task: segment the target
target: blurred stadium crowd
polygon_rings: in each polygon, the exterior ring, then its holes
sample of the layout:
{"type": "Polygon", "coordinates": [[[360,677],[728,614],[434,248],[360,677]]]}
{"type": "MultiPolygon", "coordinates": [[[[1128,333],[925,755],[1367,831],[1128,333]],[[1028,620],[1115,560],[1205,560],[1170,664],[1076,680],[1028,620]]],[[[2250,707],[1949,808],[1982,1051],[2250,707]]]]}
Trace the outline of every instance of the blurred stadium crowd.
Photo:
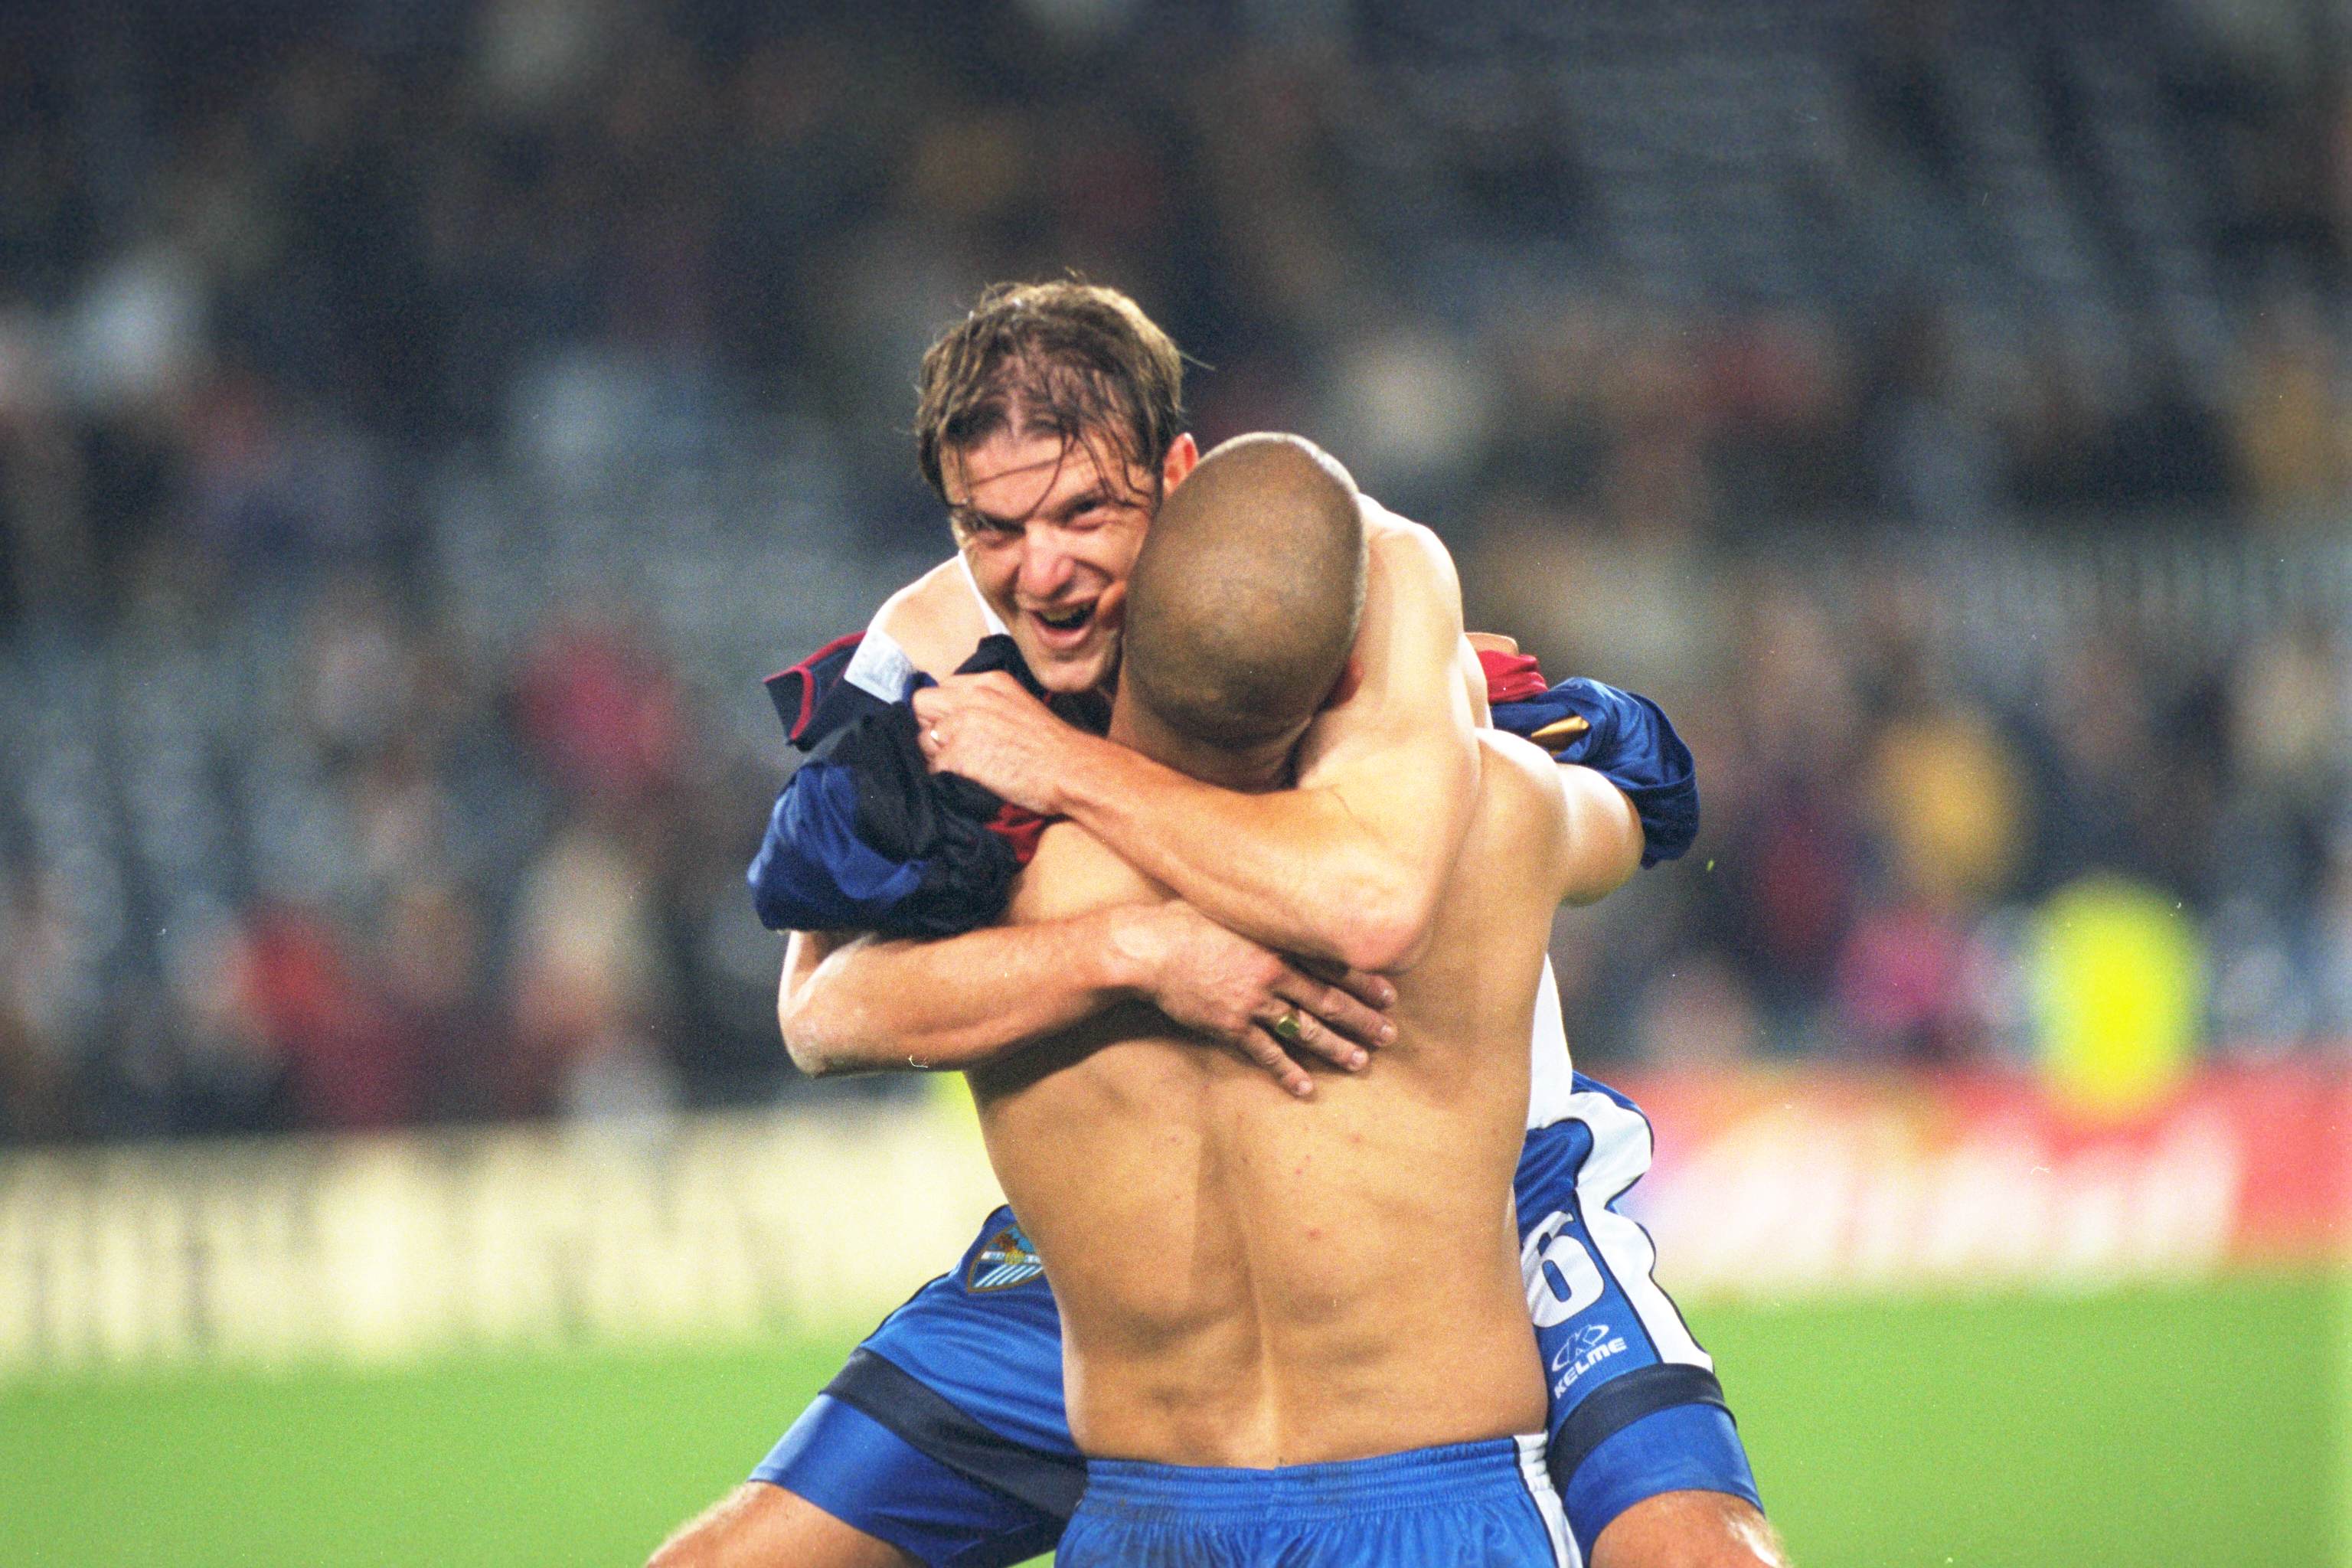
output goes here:
{"type": "Polygon", "coordinates": [[[2217,1050],[2336,1050],[2352,1031],[2352,39],[2340,7],[2080,0],[2029,5],[1200,0],[627,5],[610,0],[162,1],[0,12],[0,1141],[384,1123],[756,1100],[801,1091],[772,1037],[777,941],[755,926],[739,879],[786,760],[756,679],[847,628],[949,542],[906,436],[919,349],[987,279],[1076,271],[1130,289],[1199,361],[1191,404],[1204,438],[1269,426],[1309,433],[1455,548],[1475,622],[1516,634],[1549,663],[1657,695],[1698,752],[1709,820],[1696,852],[1559,931],[1572,1039],[1592,1064],[1801,1054],[1950,1062],[2033,1048],[2033,934],[2060,890],[2098,872],[2178,915],[2217,1050]]]}

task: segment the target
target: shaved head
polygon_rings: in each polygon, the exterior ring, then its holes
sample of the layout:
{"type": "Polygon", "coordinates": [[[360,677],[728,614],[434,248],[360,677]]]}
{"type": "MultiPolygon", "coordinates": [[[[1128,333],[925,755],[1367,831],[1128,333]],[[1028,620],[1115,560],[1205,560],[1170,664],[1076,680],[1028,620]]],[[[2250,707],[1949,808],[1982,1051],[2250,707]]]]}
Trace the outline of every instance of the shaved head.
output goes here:
{"type": "Polygon", "coordinates": [[[1342,466],[1314,445],[1293,436],[1251,435],[1227,442],[1207,455],[1164,502],[1136,560],[1127,597],[1122,700],[1139,700],[1165,727],[1189,738],[1219,746],[1251,745],[1304,727],[1336,686],[1355,638],[1364,595],[1366,541],[1354,483],[1342,466]]]}

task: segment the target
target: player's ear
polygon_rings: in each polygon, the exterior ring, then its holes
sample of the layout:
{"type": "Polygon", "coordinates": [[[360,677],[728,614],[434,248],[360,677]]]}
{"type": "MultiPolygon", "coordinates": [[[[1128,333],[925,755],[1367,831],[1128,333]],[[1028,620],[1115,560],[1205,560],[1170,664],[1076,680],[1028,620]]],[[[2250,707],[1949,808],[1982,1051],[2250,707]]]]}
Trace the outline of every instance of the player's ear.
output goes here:
{"type": "Polygon", "coordinates": [[[1350,651],[1331,690],[1321,706],[1325,709],[1336,707],[1347,701],[1359,689],[1362,680],[1362,666],[1355,654],[1350,651]]]}
{"type": "Polygon", "coordinates": [[[1196,441],[1189,431],[1179,435],[1171,444],[1163,461],[1161,479],[1163,499],[1188,477],[1199,461],[1200,456],[1196,441]]]}

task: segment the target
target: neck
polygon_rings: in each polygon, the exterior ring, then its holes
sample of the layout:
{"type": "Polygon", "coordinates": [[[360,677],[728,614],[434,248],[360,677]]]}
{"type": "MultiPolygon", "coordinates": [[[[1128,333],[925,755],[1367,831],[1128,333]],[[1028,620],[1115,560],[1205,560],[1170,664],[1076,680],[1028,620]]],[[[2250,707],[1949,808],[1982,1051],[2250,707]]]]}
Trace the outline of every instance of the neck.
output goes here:
{"type": "Polygon", "coordinates": [[[1270,793],[1290,784],[1290,758],[1297,737],[1290,734],[1235,749],[1213,745],[1179,733],[1157,720],[1143,704],[1128,693],[1114,703],[1108,737],[1171,768],[1201,781],[1242,793],[1270,793]]]}

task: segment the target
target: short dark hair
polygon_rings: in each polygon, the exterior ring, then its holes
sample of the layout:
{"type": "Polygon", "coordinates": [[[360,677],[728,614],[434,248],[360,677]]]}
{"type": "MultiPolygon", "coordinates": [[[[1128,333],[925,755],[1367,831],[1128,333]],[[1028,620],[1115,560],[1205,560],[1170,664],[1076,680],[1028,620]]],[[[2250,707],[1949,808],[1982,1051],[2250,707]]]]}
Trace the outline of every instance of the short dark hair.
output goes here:
{"type": "Polygon", "coordinates": [[[1297,731],[1321,708],[1339,680],[1357,636],[1365,590],[1367,542],[1355,484],[1343,468],[1310,442],[1289,436],[1258,435],[1234,438],[1206,456],[1161,506],[1133,567],[1125,612],[1122,700],[1137,700],[1176,733],[1218,746],[1244,746],[1297,731]]]}
{"type": "Polygon", "coordinates": [[[944,500],[943,456],[1006,429],[1044,432],[1088,445],[1108,476],[1118,471],[1095,442],[1107,436],[1119,443],[1118,456],[1156,471],[1182,429],[1182,356],[1173,342],[1128,295],[1103,286],[1068,279],[1045,282],[997,284],[985,291],[967,316],[931,344],[921,363],[916,427],[919,461],[924,479],[944,500]]]}

